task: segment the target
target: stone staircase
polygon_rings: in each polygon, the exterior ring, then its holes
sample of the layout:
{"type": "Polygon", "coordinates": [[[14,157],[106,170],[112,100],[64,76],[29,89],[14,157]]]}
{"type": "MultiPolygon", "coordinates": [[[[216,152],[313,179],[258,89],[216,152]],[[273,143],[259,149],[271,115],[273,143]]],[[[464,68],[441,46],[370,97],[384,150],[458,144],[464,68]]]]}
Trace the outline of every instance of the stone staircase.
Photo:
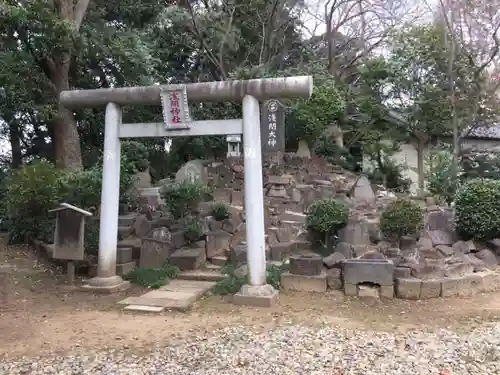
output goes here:
{"type": "MultiPolygon", "coordinates": [[[[219,256],[212,258],[210,262],[196,264],[196,249],[179,249],[173,255],[172,263],[179,263],[180,268],[183,269],[179,278],[181,280],[186,280],[215,282],[228,277],[222,273],[222,269],[228,262],[227,256],[219,256]]],[[[119,216],[119,241],[117,245],[117,274],[122,276],[131,271],[137,266],[139,261],[142,243],[142,239],[138,237],[132,236],[134,230],[133,225],[137,216],[136,212],[131,214],[123,215],[119,216]]]]}

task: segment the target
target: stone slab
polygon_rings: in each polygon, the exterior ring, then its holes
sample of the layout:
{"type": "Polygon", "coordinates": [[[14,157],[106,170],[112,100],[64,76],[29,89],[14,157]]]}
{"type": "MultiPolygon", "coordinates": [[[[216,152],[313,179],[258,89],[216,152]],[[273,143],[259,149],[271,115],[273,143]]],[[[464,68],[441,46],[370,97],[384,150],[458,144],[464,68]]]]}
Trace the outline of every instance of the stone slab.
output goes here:
{"type": "Polygon", "coordinates": [[[495,272],[492,272],[486,271],[485,272],[481,272],[477,273],[480,274],[483,278],[483,283],[484,291],[487,292],[491,292],[500,290],[500,274],[495,272]]]}
{"type": "Polygon", "coordinates": [[[117,264],[125,264],[133,261],[133,249],[130,247],[120,247],[122,248],[117,248],[117,256],[116,260],[117,264]]]}
{"type": "Polygon", "coordinates": [[[441,297],[448,297],[457,296],[459,291],[459,278],[443,278],[441,281],[441,297]]]}
{"type": "Polygon", "coordinates": [[[319,275],[309,276],[292,274],[288,272],[281,274],[281,284],[284,290],[322,293],[327,291],[327,276],[325,272],[319,275]]]}
{"type": "Polygon", "coordinates": [[[154,290],[142,295],[141,298],[156,299],[168,299],[176,301],[195,300],[198,294],[194,291],[173,291],[163,290],[157,289],[159,290],[154,290]]]}
{"type": "Polygon", "coordinates": [[[139,214],[133,213],[129,214],[121,215],[118,217],[118,220],[119,226],[132,226],[134,223],[138,215],[139,214]]]}
{"type": "Polygon", "coordinates": [[[206,254],[204,248],[184,248],[176,251],[170,255],[169,262],[170,264],[175,265],[181,270],[192,270],[199,269],[206,261],[206,254]]]}
{"type": "Polygon", "coordinates": [[[380,296],[381,298],[392,299],[394,298],[394,287],[393,285],[389,286],[383,285],[381,286],[380,287],[380,296]]]}
{"type": "Polygon", "coordinates": [[[135,305],[148,306],[161,307],[165,308],[175,302],[179,302],[168,298],[150,298],[142,296],[138,297],[129,297],[125,299],[118,302],[118,304],[123,305],[135,305]]]}
{"type": "Polygon", "coordinates": [[[165,310],[165,308],[156,306],[136,305],[129,305],[124,308],[124,310],[134,312],[148,312],[157,313],[161,312],[165,310]]]}
{"type": "Polygon", "coordinates": [[[344,294],[347,296],[357,296],[358,291],[357,289],[357,285],[355,284],[344,283],[344,294]]]}
{"type": "Polygon", "coordinates": [[[420,295],[419,299],[427,299],[436,298],[440,297],[441,293],[441,287],[442,281],[438,279],[436,280],[422,280],[421,285],[420,295]]]}
{"type": "Polygon", "coordinates": [[[350,284],[356,285],[362,283],[374,283],[380,285],[393,285],[394,265],[391,260],[371,259],[350,259],[342,262],[344,282],[350,284]]]}
{"type": "Polygon", "coordinates": [[[484,291],[483,282],[483,276],[473,273],[465,276],[460,279],[459,283],[459,287],[458,296],[462,297],[466,297],[474,295],[480,293],[484,291]]]}
{"type": "Polygon", "coordinates": [[[132,261],[127,263],[121,264],[116,264],[116,274],[121,276],[126,274],[130,272],[135,269],[136,265],[136,261],[132,261]]]}
{"type": "Polygon", "coordinates": [[[204,292],[212,288],[216,283],[209,281],[204,281],[172,280],[170,283],[158,289],[162,291],[179,292],[183,292],[188,293],[200,291],[204,292]]]}
{"type": "Polygon", "coordinates": [[[119,248],[127,247],[136,248],[140,248],[142,245],[142,239],[138,237],[132,237],[118,241],[117,246],[119,248]]]}
{"type": "MultiPolygon", "coordinates": [[[[156,312],[165,310],[179,310],[184,311],[190,308],[194,302],[215,285],[215,282],[194,281],[180,280],[172,280],[169,284],[157,290],[151,291],[139,297],[129,297],[117,303],[124,305],[148,307],[161,307],[162,309],[156,312]]],[[[134,308],[133,310],[142,311],[141,309],[134,308]]],[[[155,312],[152,310],[149,312],[155,312]]]]}
{"type": "Polygon", "coordinates": [[[202,269],[198,270],[182,271],[178,279],[190,281],[214,281],[212,282],[220,281],[226,279],[228,275],[223,274],[219,271],[215,270],[207,270],[202,269]]]}
{"type": "Polygon", "coordinates": [[[225,256],[215,256],[211,258],[211,263],[218,266],[222,266],[222,267],[226,265],[228,261],[228,258],[225,256]]]}
{"type": "Polygon", "coordinates": [[[396,293],[397,297],[403,299],[416,300],[420,299],[421,289],[421,279],[405,278],[397,278],[396,281],[396,293]]]}
{"type": "Polygon", "coordinates": [[[290,264],[289,271],[290,269],[290,274],[308,276],[317,276],[321,274],[323,267],[323,261],[320,255],[314,254],[302,254],[298,255],[294,255],[290,257],[290,264]]]}

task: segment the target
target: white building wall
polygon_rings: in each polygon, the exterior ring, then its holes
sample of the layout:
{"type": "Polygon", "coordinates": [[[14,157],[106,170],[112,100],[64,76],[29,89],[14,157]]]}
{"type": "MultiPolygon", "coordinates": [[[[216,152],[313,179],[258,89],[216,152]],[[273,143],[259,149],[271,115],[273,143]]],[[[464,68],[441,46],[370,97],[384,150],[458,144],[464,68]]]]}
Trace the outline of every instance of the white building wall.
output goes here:
{"type": "MultiPolygon", "coordinates": [[[[410,189],[412,193],[418,193],[418,175],[417,171],[418,160],[416,148],[411,144],[405,144],[400,147],[400,150],[390,157],[397,163],[408,166],[407,167],[404,173],[405,177],[409,177],[412,182],[410,189]]],[[[491,140],[469,139],[465,139],[462,144],[463,149],[482,151],[493,151],[500,152],[500,140],[491,140]]],[[[370,163],[368,159],[364,156],[363,169],[366,170],[373,167],[370,163]]],[[[424,164],[425,162],[428,150],[424,154],[424,164]]]]}

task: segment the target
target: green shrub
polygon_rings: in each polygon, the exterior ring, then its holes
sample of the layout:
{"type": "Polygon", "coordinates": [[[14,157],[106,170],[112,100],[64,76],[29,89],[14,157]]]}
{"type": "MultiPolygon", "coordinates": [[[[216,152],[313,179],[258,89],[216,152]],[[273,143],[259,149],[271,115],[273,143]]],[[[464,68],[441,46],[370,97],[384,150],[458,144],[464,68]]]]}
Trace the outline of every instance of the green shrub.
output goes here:
{"type": "Polygon", "coordinates": [[[408,199],[399,199],[389,204],[383,213],[380,220],[380,227],[382,232],[387,239],[395,240],[407,235],[416,235],[423,225],[423,212],[418,204],[408,199]]]}
{"type": "MultiPolygon", "coordinates": [[[[228,275],[226,279],[217,282],[212,291],[215,295],[225,295],[234,294],[240,291],[241,287],[248,282],[246,276],[235,275],[235,271],[231,266],[225,270],[228,275]]],[[[266,270],[267,272],[266,283],[273,286],[275,289],[279,290],[281,287],[281,277],[282,273],[288,269],[288,265],[283,265],[279,266],[275,265],[268,265],[266,270]]]]}
{"type": "Polygon", "coordinates": [[[62,201],[64,189],[62,180],[63,172],[59,170],[51,163],[44,161],[35,161],[13,172],[6,186],[7,193],[6,198],[6,212],[11,221],[9,232],[10,242],[23,242],[30,238],[37,238],[43,241],[52,242],[53,238],[54,222],[54,215],[47,212],[54,208],[62,201]]]}
{"type": "Polygon", "coordinates": [[[427,184],[428,182],[427,188],[431,194],[440,200],[445,202],[451,204],[455,198],[456,192],[460,185],[460,176],[462,172],[461,167],[457,170],[453,170],[453,156],[449,151],[443,150],[429,155],[427,163],[429,167],[426,176],[427,184]]]}
{"type": "Polygon", "coordinates": [[[227,204],[223,203],[217,203],[212,206],[212,215],[217,221],[221,221],[229,217],[229,208],[227,204]]]}
{"type": "Polygon", "coordinates": [[[87,210],[92,209],[96,209],[100,206],[101,200],[102,174],[102,168],[95,166],[86,170],[79,170],[66,173],[61,176],[61,182],[63,199],[68,203],[87,210]]]}
{"type": "Polygon", "coordinates": [[[124,279],[129,281],[135,284],[148,288],[157,289],[167,284],[172,279],[177,278],[180,274],[180,269],[176,266],[167,264],[160,268],[136,268],[129,273],[124,275],[124,279]]]}
{"type": "Polygon", "coordinates": [[[185,180],[185,181],[164,186],[161,190],[161,194],[166,206],[176,219],[181,218],[187,215],[192,215],[196,210],[200,202],[202,202],[208,192],[208,188],[203,184],[196,182],[192,182],[185,180]]]}
{"type": "Polygon", "coordinates": [[[125,166],[125,171],[130,174],[134,174],[138,172],[142,172],[146,170],[149,166],[149,153],[148,149],[145,145],[140,142],[134,141],[125,141],[121,143],[121,149],[122,159],[128,160],[125,166]]]}
{"type": "Polygon", "coordinates": [[[325,246],[329,248],[330,242],[330,236],[335,233],[346,225],[348,219],[349,211],[347,207],[341,202],[331,199],[327,199],[323,200],[318,200],[314,202],[309,206],[306,221],[307,229],[315,236],[322,236],[325,241],[325,246]]]}
{"type": "Polygon", "coordinates": [[[489,240],[500,236],[500,181],[484,179],[474,179],[464,184],[458,191],[456,195],[455,206],[455,211],[456,231],[463,237],[467,239],[472,238],[482,240],[489,240]]]}
{"type": "Polygon", "coordinates": [[[481,178],[500,180],[500,153],[493,151],[466,151],[461,157],[460,163],[464,177],[468,179],[481,178]]]}
{"type": "Polygon", "coordinates": [[[203,234],[203,222],[198,217],[192,216],[186,216],[182,218],[181,223],[183,227],[184,232],[184,236],[188,243],[192,243],[195,242],[201,238],[203,234]]]}
{"type": "MultiPolygon", "coordinates": [[[[69,172],[58,169],[52,164],[46,161],[35,161],[13,172],[6,182],[6,198],[3,202],[5,215],[9,222],[10,242],[22,242],[30,238],[35,238],[47,242],[52,242],[55,219],[55,215],[47,211],[56,208],[61,202],[66,202],[86,210],[94,211],[98,216],[101,198],[102,168],[99,164],[89,169],[69,172]]],[[[120,189],[120,196],[122,201],[128,199],[127,192],[131,190],[135,178],[127,172],[127,167],[121,172],[120,189]]],[[[98,223],[96,229],[90,226],[86,233],[87,243],[94,245],[98,240],[98,234],[87,233],[91,230],[98,233],[98,223]]],[[[128,160],[124,157],[121,162],[126,165],[128,160]]]]}

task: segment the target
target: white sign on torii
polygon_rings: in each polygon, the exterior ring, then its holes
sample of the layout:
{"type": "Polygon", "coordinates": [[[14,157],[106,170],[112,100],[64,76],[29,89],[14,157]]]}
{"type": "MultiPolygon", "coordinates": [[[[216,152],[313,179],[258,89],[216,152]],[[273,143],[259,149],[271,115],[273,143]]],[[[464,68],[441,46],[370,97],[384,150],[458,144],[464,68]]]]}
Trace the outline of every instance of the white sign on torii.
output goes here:
{"type": "MultiPolygon", "coordinates": [[[[97,291],[107,291],[120,290],[129,285],[116,273],[116,265],[120,172],[120,138],[129,138],[242,134],[244,146],[244,182],[247,240],[247,256],[249,272],[248,284],[240,290],[241,301],[251,301],[247,297],[268,297],[278,292],[266,283],[265,236],[260,124],[260,109],[259,102],[273,98],[308,98],[312,95],[313,82],[310,76],[237,81],[208,82],[179,85],[65,91],[60,94],[60,104],[70,109],[106,106],[104,140],[104,155],[100,218],[100,235],[97,272],[97,277],[90,279],[86,288],[97,291]],[[167,94],[185,92],[184,101],[179,102],[179,106],[173,105],[175,111],[172,116],[183,115],[182,111],[186,111],[187,101],[194,102],[206,102],[243,101],[243,119],[223,120],[191,121],[186,123],[170,116],[164,123],[122,123],[121,105],[161,105],[167,94]]],[[[162,108],[172,110],[170,103],[162,108]]]]}

